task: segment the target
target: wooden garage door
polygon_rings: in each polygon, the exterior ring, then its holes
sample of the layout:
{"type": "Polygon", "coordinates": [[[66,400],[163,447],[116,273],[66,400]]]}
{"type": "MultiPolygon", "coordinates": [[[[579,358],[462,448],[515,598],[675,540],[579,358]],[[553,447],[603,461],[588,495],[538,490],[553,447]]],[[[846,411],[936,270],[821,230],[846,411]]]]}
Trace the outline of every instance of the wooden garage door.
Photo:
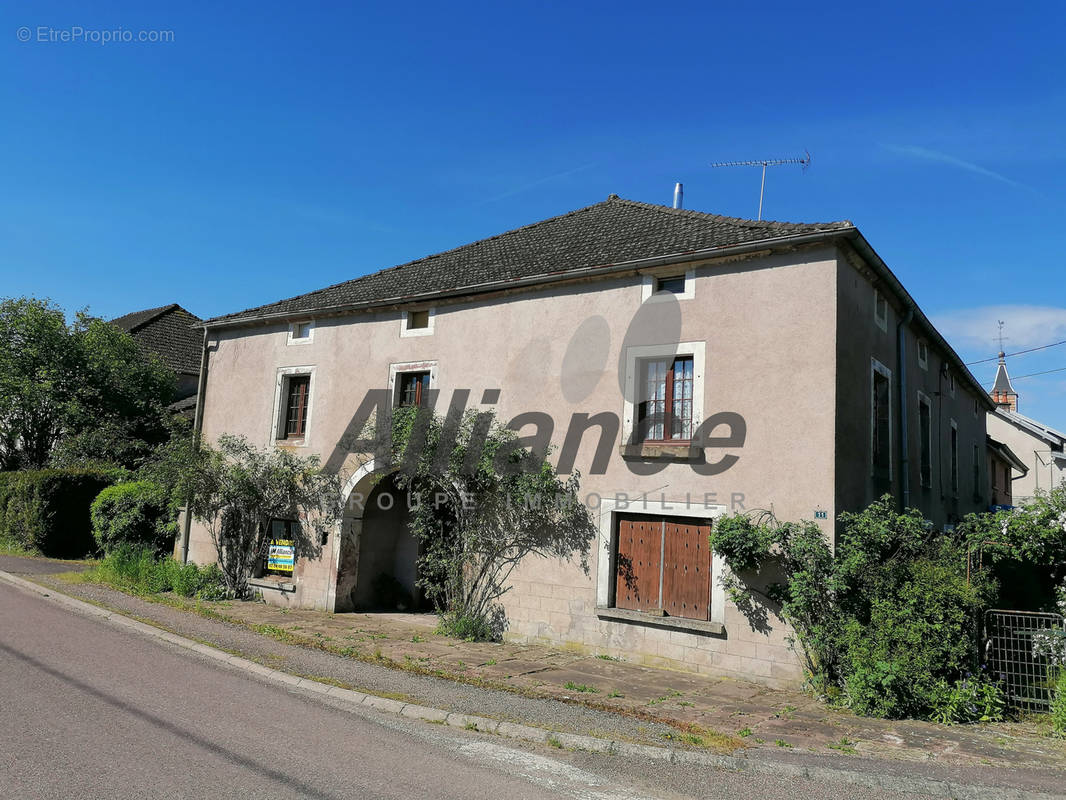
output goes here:
{"type": "Polygon", "coordinates": [[[662,521],[654,518],[640,519],[623,519],[619,521],[616,596],[615,604],[617,608],[645,611],[659,610],[660,571],[662,546],[662,521]]]}
{"type": "Polygon", "coordinates": [[[710,620],[711,554],[709,543],[710,525],[665,520],[664,525],[663,591],[663,609],[671,616],[705,620],[710,620]]]}
{"type": "Polygon", "coordinates": [[[711,526],[699,520],[640,516],[635,518],[621,518],[618,523],[618,543],[615,606],[624,609],[665,613],[670,616],[706,620],[710,619],[711,553],[708,541],[711,526]]]}

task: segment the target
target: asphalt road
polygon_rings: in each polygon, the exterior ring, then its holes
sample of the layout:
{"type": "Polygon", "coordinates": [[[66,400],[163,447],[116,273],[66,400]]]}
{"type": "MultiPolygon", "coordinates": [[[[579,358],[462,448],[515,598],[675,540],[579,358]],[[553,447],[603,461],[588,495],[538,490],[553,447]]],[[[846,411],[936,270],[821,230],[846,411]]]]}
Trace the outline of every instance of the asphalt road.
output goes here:
{"type": "Polygon", "coordinates": [[[615,757],[528,747],[497,737],[436,726],[340,704],[275,685],[95,619],[83,616],[0,582],[0,797],[7,798],[453,798],[518,798],[743,797],[789,800],[846,796],[857,800],[907,797],[855,787],[821,786],[809,781],[746,776],[703,768],[636,762],[615,757]]]}

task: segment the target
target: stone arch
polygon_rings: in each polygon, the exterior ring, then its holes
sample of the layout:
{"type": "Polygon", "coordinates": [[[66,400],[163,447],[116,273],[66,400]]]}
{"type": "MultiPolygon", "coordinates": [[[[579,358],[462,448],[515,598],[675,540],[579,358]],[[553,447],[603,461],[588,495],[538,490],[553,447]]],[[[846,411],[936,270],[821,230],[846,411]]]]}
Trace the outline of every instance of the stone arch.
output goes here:
{"type": "Polygon", "coordinates": [[[344,512],[341,524],[337,557],[334,607],[336,611],[377,610],[416,610],[420,594],[415,585],[418,550],[416,541],[407,529],[407,495],[397,490],[392,478],[393,470],[379,470],[372,461],[359,468],[347,481],[344,488],[344,512]]]}

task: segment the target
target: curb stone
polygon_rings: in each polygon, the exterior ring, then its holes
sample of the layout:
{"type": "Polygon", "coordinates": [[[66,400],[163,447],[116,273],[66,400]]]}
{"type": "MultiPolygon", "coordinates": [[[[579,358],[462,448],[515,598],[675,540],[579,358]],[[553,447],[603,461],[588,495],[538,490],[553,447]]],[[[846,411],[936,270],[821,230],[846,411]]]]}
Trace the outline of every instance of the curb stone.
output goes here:
{"type": "Polygon", "coordinates": [[[945,780],[765,761],[749,758],[667,748],[555,731],[473,715],[463,714],[351,690],[296,676],[223,651],[78,599],[1,570],[0,580],[87,616],[91,616],[197,653],[205,657],[274,682],[384,712],[461,729],[475,726],[478,731],[545,746],[551,737],[568,749],[654,760],[751,774],[808,779],[815,782],[856,785],[889,791],[965,800],[1053,800],[1064,796],[988,785],[963,784],[945,780]]]}

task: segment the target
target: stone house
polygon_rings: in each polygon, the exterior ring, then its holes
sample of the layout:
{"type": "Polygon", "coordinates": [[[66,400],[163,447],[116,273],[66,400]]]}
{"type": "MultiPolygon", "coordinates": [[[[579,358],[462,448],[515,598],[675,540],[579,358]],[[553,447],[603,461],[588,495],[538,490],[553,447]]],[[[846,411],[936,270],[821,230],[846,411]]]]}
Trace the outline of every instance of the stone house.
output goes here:
{"type": "MultiPolygon", "coordinates": [[[[345,479],[346,518],[316,559],[304,559],[256,581],[267,602],[336,611],[382,607],[404,593],[416,605],[416,544],[405,529],[403,502],[382,502],[391,484],[373,464],[343,446],[361,404],[375,389],[392,404],[435,404],[439,412],[466,396],[468,408],[493,408],[501,420],[550,440],[562,473],[576,468],[599,532],[588,576],[572,563],[531,559],[515,573],[504,603],[511,639],[545,641],[692,671],[729,673],[775,685],[796,684],[802,675],[780,619],[756,627],[729,601],[721,583],[723,565],[706,546],[713,518],[739,510],[770,509],[781,519],[814,519],[832,541],[838,512],[858,510],[885,493],[923,511],[938,528],[988,505],[985,413],[994,407],[983,389],[855,226],[848,222],[801,224],[745,220],[624,200],[612,194],[606,201],[483,240],[304,295],[207,321],[200,426],[208,441],[228,431],[258,444],[317,454],[345,479]],[[620,581],[620,564],[633,564],[634,574],[620,581]]],[[[201,564],[215,558],[207,532],[190,522],[178,550],[201,564]]],[[[293,521],[277,520],[277,538],[283,542],[293,521]]]]}

